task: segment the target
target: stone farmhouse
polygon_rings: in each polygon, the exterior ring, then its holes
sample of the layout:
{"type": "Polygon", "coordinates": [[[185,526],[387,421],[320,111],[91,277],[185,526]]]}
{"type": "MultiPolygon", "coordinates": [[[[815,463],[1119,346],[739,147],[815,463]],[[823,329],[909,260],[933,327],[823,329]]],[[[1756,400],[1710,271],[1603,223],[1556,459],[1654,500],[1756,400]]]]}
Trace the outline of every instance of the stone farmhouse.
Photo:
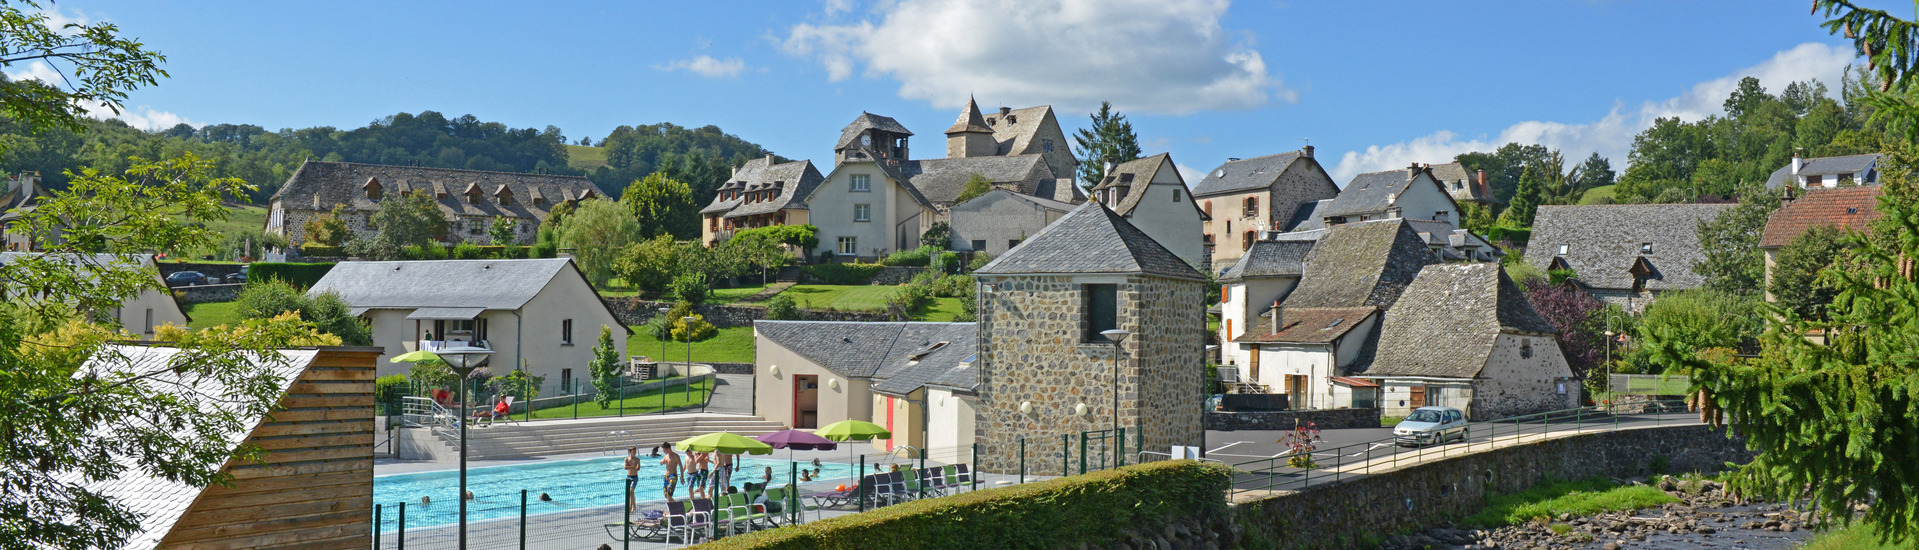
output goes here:
{"type": "Polygon", "coordinates": [[[948,158],[914,160],[908,142],[912,133],[890,117],[864,113],[843,129],[835,150],[835,167],[820,185],[800,197],[825,251],[838,258],[876,258],[889,252],[919,247],[921,235],[936,222],[947,222],[966,183],[977,174],[998,188],[1057,202],[1077,202],[1085,198],[1072,179],[1076,165],[1050,108],[1004,109],[992,116],[981,114],[975,102],[970,102],[947,134],[948,158]]]}
{"type": "Polygon", "coordinates": [[[1092,188],[1092,195],[1110,209],[1124,217],[1135,226],[1191,265],[1200,266],[1204,253],[1203,228],[1207,216],[1192,197],[1169,154],[1161,153],[1109,167],[1102,181],[1092,188]]]}
{"type": "Polygon", "coordinates": [[[1123,427],[1150,449],[1199,444],[1203,436],[1200,406],[1204,391],[1205,277],[1179,257],[1101,203],[1089,202],[974,273],[980,284],[978,373],[976,437],[986,471],[1012,471],[1022,439],[1027,456],[1061,456],[1060,434],[1123,427]],[[1113,328],[1131,333],[1116,344],[1101,334],[1113,328]]]}
{"type": "Polygon", "coordinates": [[[591,379],[585,368],[593,359],[593,349],[602,327],[609,328],[623,360],[630,330],[618,320],[569,257],[553,259],[403,261],[351,261],[339,263],[309,290],[310,295],[336,291],[358,317],[371,323],[375,347],[380,348],[379,375],[404,374],[410,365],[390,363],[391,356],[424,349],[433,350],[466,344],[495,350],[487,365],[495,375],[521,368],[567,388],[573,381],[591,379]]]}
{"type": "Polygon", "coordinates": [[[1244,159],[1232,159],[1211,171],[1194,186],[1192,192],[1206,216],[1202,237],[1210,252],[1210,270],[1218,274],[1233,265],[1257,240],[1261,231],[1292,231],[1316,201],[1334,198],[1341,192],[1328,173],[1313,157],[1313,147],[1307,146],[1297,151],[1244,159]]]}
{"type": "Polygon", "coordinates": [[[0,250],[23,252],[30,252],[43,245],[40,241],[27,234],[17,233],[7,227],[14,220],[35,208],[38,200],[49,195],[48,191],[40,184],[41,178],[37,172],[27,172],[9,176],[4,188],[0,188],[0,250]]]}
{"type": "Polygon", "coordinates": [[[780,225],[803,225],[809,223],[809,209],[800,201],[825,179],[810,161],[798,161],[776,164],[772,154],[749,161],[733,170],[727,181],[721,184],[713,201],[700,211],[702,219],[702,242],[711,247],[730,238],[735,230],[780,225]]]}
{"type": "Polygon", "coordinates": [[[1828,188],[1852,185],[1877,185],[1879,181],[1878,163],[1883,155],[1875,153],[1829,157],[1802,158],[1795,153],[1789,164],[1778,169],[1770,175],[1767,181],[1767,189],[1776,190],[1790,186],[1805,189],[1823,187],[1828,188]]]}
{"type": "Polygon", "coordinates": [[[1459,227],[1459,204],[1441,185],[1428,167],[1415,164],[1409,168],[1361,174],[1354,177],[1340,192],[1336,198],[1320,202],[1311,217],[1327,226],[1346,223],[1395,218],[1444,222],[1454,228],[1459,227]]]}
{"type": "Polygon", "coordinates": [[[1401,295],[1397,305],[1386,311],[1378,335],[1377,351],[1367,364],[1357,365],[1348,375],[1377,382],[1384,388],[1380,405],[1384,416],[1402,416],[1421,406],[1445,406],[1461,409],[1471,420],[1487,420],[1576,407],[1580,403],[1579,387],[1556,340],[1557,330],[1538,313],[1498,263],[1427,265],[1401,295]]]}
{"type": "MultiPolygon", "coordinates": [[[[165,290],[143,289],[131,298],[124,299],[112,309],[104,312],[118,323],[120,329],[141,339],[151,339],[156,327],[166,324],[186,326],[189,318],[172,294],[165,290]]],[[[82,255],[63,254],[55,255],[21,252],[0,252],[0,267],[29,258],[45,258],[68,269],[84,272],[93,269],[117,268],[132,265],[149,274],[154,283],[164,287],[164,282],[152,256],[148,255],[117,256],[108,254],[82,255]]]]}
{"type": "Polygon", "coordinates": [[[1869,232],[1871,224],[1882,215],[1876,206],[1883,187],[1876,186],[1857,186],[1829,189],[1809,189],[1797,198],[1787,198],[1785,204],[1770,215],[1758,245],[1764,254],[1766,297],[1771,300],[1771,284],[1778,253],[1795,238],[1816,227],[1832,227],[1851,232],[1869,232]]]}
{"type": "Polygon", "coordinates": [[[1455,162],[1430,165],[1430,173],[1453,198],[1457,203],[1476,203],[1484,205],[1499,204],[1488,184],[1483,170],[1468,172],[1462,164],[1455,162]]]}
{"type": "Polygon", "coordinates": [[[449,222],[443,242],[490,244],[489,230],[495,219],[504,218],[514,221],[517,244],[532,244],[539,224],[554,206],[600,196],[598,188],[585,177],[529,173],[499,172],[338,162],[306,161],[268,201],[268,216],[264,232],[284,236],[296,247],[306,241],[304,225],[312,217],[328,214],[336,206],[344,206],[347,224],[359,237],[370,237],[378,233],[369,220],[383,198],[426,194],[433,198],[449,222]]]}
{"type": "Polygon", "coordinates": [[[755,411],[764,418],[800,429],[812,429],[845,419],[869,421],[887,427],[895,437],[874,442],[879,451],[889,451],[898,446],[935,450],[950,459],[973,442],[973,383],[946,381],[947,386],[935,387],[950,372],[969,363],[979,350],[976,323],[773,321],[755,322],[755,411]]]}
{"type": "Polygon", "coordinates": [[[998,256],[1035,234],[1079,205],[1020,193],[1002,188],[998,188],[954,206],[951,213],[952,249],[984,252],[998,256]]]}
{"type": "Polygon", "coordinates": [[[1539,206],[1525,260],[1543,270],[1569,269],[1576,273],[1574,281],[1598,299],[1639,312],[1661,293],[1696,288],[1704,283],[1704,278],[1692,269],[1705,255],[1697,235],[1698,224],[1715,219],[1736,205],[1726,204],[1646,204],[1642,205],[1603,205],[1539,206]]]}

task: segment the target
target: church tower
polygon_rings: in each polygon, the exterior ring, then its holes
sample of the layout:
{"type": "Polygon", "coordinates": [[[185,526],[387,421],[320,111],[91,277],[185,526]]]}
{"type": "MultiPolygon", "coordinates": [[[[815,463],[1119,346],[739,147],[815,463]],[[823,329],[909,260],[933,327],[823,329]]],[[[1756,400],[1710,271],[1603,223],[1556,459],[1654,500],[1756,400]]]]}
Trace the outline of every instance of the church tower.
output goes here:
{"type": "Polygon", "coordinates": [[[947,139],[947,158],[959,158],[992,156],[997,153],[998,145],[993,129],[989,127],[975,100],[970,97],[968,103],[953,126],[946,131],[947,139]]]}

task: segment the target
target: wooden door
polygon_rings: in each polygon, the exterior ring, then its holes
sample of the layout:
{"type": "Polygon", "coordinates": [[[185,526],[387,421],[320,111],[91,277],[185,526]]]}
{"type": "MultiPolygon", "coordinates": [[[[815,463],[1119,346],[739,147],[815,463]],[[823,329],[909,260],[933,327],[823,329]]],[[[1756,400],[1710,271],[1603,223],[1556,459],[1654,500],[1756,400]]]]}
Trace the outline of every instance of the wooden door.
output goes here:
{"type": "Polygon", "coordinates": [[[1411,408],[1416,409],[1426,406],[1426,386],[1412,386],[1410,389],[1410,396],[1409,401],[1411,408]]]}
{"type": "Polygon", "coordinates": [[[1247,381],[1254,384],[1260,384],[1259,372],[1260,366],[1260,351],[1259,347],[1255,346],[1249,355],[1249,368],[1247,377],[1247,381]]]}
{"type": "Polygon", "coordinates": [[[818,375],[813,375],[793,375],[794,409],[792,420],[794,429],[816,429],[817,425],[818,375]]]}

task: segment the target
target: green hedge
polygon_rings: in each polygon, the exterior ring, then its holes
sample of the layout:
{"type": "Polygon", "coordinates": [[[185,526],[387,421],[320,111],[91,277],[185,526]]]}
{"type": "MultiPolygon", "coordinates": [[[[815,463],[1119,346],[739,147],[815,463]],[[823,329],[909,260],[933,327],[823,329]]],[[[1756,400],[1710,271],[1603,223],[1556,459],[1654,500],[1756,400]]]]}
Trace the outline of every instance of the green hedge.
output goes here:
{"type": "Polygon", "coordinates": [[[1217,516],[1226,512],[1225,490],[1231,485],[1231,470],[1221,465],[1182,460],[1150,463],[1030,484],[964,493],[949,497],[918,500],[857,514],[836,517],[795,526],[724,538],[699,548],[725,550],[910,548],[916,550],[997,548],[1031,548],[1042,549],[1114,546],[1131,533],[1156,531],[1183,517],[1217,516]]]}
{"type": "Polygon", "coordinates": [[[1510,242],[1514,245],[1524,247],[1529,241],[1532,230],[1528,228],[1520,228],[1500,226],[1496,226],[1488,230],[1487,238],[1493,245],[1505,241],[1510,242]]]}
{"type": "Polygon", "coordinates": [[[811,265],[804,268],[806,273],[821,280],[823,284],[842,285],[861,285],[866,284],[885,267],[883,264],[855,263],[831,263],[811,265]]]}
{"type": "Polygon", "coordinates": [[[265,281],[276,278],[292,284],[300,288],[310,288],[333,268],[334,263],[279,263],[258,262],[250,264],[248,281],[265,281]]]}
{"type": "Polygon", "coordinates": [[[309,257],[344,257],[345,253],[342,247],[335,246],[313,245],[312,244],[300,246],[301,255],[309,257]]]}

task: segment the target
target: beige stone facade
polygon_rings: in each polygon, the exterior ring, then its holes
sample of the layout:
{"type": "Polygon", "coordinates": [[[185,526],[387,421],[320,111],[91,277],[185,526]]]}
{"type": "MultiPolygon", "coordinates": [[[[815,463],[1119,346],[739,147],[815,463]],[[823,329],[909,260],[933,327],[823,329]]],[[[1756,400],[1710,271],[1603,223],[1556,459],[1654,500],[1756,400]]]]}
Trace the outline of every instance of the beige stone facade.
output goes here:
{"type": "Polygon", "coordinates": [[[1204,238],[1210,250],[1212,270],[1216,273],[1232,266],[1258,236],[1259,231],[1287,231],[1302,204],[1335,198],[1340,190],[1327,173],[1310,155],[1288,164],[1270,187],[1220,194],[1199,194],[1195,196],[1201,209],[1209,218],[1203,225],[1204,238]]]}
{"type": "Polygon", "coordinates": [[[1111,429],[1114,421],[1114,345],[1103,341],[1087,342],[1086,284],[1116,284],[1118,328],[1133,333],[1121,343],[1118,382],[1118,423],[1127,430],[1126,453],[1137,453],[1135,426],[1144,426],[1144,449],[1164,451],[1171,445],[1199,445],[1203,437],[1201,405],[1204,379],[1204,282],[1137,274],[1091,275],[981,275],[980,333],[981,341],[976,433],[982,471],[1016,471],[1022,437],[1028,466],[1061,463],[1064,436],[1074,437],[1079,431],[1111,429]],[[1086,414],[1076,414],[1076,405],[1086,405],[1086,414]]]}

